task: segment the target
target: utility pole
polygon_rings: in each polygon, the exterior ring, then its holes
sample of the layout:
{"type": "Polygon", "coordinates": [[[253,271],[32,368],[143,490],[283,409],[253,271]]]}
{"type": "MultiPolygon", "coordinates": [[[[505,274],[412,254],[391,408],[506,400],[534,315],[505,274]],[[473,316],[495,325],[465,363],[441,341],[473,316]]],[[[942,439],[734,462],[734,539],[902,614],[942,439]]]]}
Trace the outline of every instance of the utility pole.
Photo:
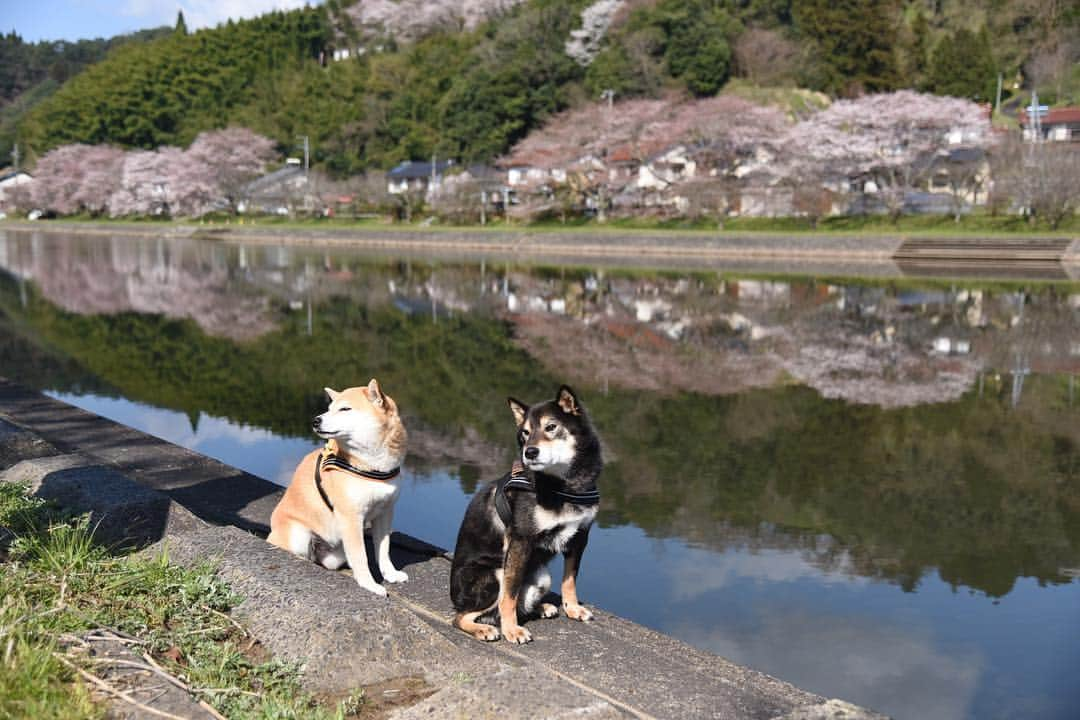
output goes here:
{"type": "Polygon", "coordinates": [[[431,166],[430,179],[426,198],[430,200],[431,204],[434,205],[436,186],[438,176],[437,171],[437,154],[433,152],[431,166]]]}
{"type": "Polygon", "coordinates": [[[1033,134],[1033,143],[1041,142],[1042,138],[1041,129],[1041,124],[1042,114],[1038,101],[1037,90],[1032,89],[1032,99],[1029,118],[1033,134]]]}
{"type": "Polygon", "coordinates": [[[310,143],[308,135],[298,135],[297,138],[303,140],[304,160],[305,181],[307,178],[309,173],[310,161],[310,143]]]}
{"type": "Polygon", "coordinates": [[[601,98],[607,100],[608,106],[608,112],[610,116],[610,114],[613,108],[613,102],[615,95],[615,91],[609,88],[604,90],[601,94],[601,98]]]}

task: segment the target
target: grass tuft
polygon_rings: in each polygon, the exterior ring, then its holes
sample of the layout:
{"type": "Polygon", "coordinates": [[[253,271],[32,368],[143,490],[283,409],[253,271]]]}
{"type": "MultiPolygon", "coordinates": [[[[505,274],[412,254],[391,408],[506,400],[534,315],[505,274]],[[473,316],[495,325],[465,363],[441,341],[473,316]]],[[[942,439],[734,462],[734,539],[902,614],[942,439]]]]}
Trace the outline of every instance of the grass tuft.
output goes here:
{"type": "Polygon", "coordinates": [[[92,673],[101,671],[72,649],[72,640],[102,629],[133,639],[133,646],[191,689],[194,695],[231,719],[327,720],[356,715],[364,703],[362,691],[331,707],[320,705],[300,687],[301,666],[257,657],[255,640],[227,613],[241,601],[216,575],[210,564],[188,570],[170,564],[164,555],[112,555],[93,541],[93,530],[86,517],[63,519],[42,501],[28,496],[26,486],[0,483],[0,528],[8,532],[7,552],[0,546],[0,718],[101,718],[105,709],[75,675],[74,666],[92,673]]]}

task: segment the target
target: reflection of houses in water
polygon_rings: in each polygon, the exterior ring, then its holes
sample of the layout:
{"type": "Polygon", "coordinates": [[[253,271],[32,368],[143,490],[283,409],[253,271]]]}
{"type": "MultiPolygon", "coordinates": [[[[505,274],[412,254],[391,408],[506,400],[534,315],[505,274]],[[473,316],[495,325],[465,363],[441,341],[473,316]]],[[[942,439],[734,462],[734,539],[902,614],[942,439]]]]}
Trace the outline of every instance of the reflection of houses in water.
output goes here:
{"type": "MultiPolygon", "coordinates": [[[[713,275],[641,275],[487,266],[371,261],[361,257],[284,247],[230,247],[180,238],[145,241],[117,238],[86,244],[41,234],[5,233],[0,244],[0,264],[18,276],[34,280],[47,298],[71,312],[147,312],[195,319],[207,332],[232,337],[253,337],[275,326],[274,306],[307,313],[309,329],[321,304],[334,297],[367,307],[390,304],[418,319],[470,314],[506,317],[515,325],[516,340],[543,362],[566,362],[550,370],[579,381],[724,394],[752,387],[770,387],[794,378],[831,397],[891,406],[950,400],[972,387],[979,373],[996,372],[1022,379],[1024,373],[1080,373],[1080,295],[1064,296],[1051,287],[1032,293],[937,287],[917,289],[793,280],[727,279],[713,275]],[[553,360],[551,343],[561,350],[553,360]]],[[[1017,379],[1019,397],[1025,384],[1017,379]]]]}
{"type": "MultiPolygon", "coordinates": [[[[995,366],[1008,373],[1012,365],[994,357],[992,350],[1017,337],[1028,343],[1038,330],[1021,315],[1031,299],[1021,295],[962,289],[895,290],[886,286],[837,285],[795,281],[657,279],[639,280],[592,275],[583,280],[562,282],[568,301],[581,301],[584,307],[573,314],[598,333],[624,339],[624,343],[603,342],[603,368],[589,359],[584,335],[562,351],[584,355],[573,369],[587,377],[607,376],[623,355],[628,358],[621,382],[718,392],[775,384],[786,373],[830,396],[890,406],[943,401],[958,397],[972,387],[978,373],[995,366]],[[635,325],[709,354],[711,361],[671,378],[670,357],[651,357],[641,334],[628,330],[635,325]],[[754,357],[753,367],[734,365],[734,357],[754,357]]],[[[514,315],[551,313],[551,300],[561,282],[515,273],[507,309],[514,315]]],[[[1057,334],[1058,342],[1043,343],[1038,367],[1053,372],[1077,372],[1068,359],[1075,354],[1065,339],[1075,334],[1062,327],[1057,334]],[[1051,369],[1048,359],[1067,360],[1061,369],[1051,369]]],[[[561,330],[549,329],[535,319],[517,323],[521,343],[530,348],[530,338],[570,337],[571,327],[564,323],[561,330]]],[[[1061,320],[1075,327],[1075,312],[1061,320]]],[[[1046,319],[1049,308],[1038,308],[1036,316],[1046,319]]],[[[1050,296],[1043,303],[1058,306],[1058,299],[1050,296]]]]}

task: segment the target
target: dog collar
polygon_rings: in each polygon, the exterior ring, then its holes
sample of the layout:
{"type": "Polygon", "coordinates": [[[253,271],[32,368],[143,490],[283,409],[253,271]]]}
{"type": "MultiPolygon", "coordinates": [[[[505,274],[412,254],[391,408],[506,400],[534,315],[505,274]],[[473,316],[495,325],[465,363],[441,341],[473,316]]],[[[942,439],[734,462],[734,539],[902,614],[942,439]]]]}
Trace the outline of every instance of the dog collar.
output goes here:
{"type": "Polygon", "coordinates": [[[400,466],[389,471],[365,470],[356,467],[331,452],[324,450],[321,460],[315,464],[314,482],[321,498],[332,512],[334,508],[322,484],[321,469],[330,469],[341,470],[357,476],[372,480],[386,482],[398,476],[400,472],[400,466]]]}

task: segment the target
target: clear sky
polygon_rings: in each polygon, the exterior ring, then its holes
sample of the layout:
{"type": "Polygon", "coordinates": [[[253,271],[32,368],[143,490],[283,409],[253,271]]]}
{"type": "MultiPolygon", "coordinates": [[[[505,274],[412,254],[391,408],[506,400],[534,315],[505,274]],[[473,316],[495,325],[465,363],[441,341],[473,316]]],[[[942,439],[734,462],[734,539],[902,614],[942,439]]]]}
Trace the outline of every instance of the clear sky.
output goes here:
{"type": "Polygon", "coordinates": [[[13,30],[29,43],[41,40],[74,40],[86,38],[108,37],[141,29],[174,24],[178,10],[183,10],[188,28],[192,30],[216,25],[227,20],[251,17],[276,9],[293,9],[306,5],[320,4],[320,0],[305,2],[301,0],[0,0],[0,32],[5,34],[13,30]]]}

